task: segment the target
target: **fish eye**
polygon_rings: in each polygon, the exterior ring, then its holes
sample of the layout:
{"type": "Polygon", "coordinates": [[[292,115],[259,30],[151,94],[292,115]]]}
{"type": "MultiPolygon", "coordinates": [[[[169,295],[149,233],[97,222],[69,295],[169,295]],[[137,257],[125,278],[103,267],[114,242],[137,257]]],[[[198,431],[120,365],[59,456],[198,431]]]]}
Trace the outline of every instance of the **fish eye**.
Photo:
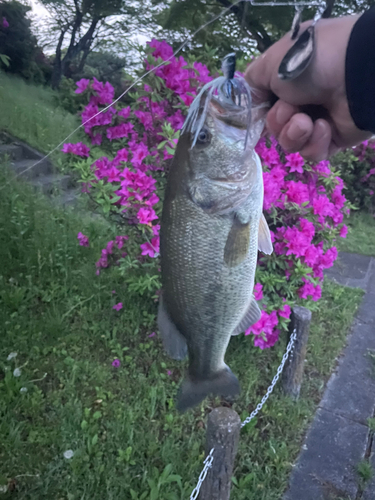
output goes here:
{"type": "Polygon", "coordinates": [[[209,132],[205,129],[203,128],[199,133],[197,139],[197,143],[200,144],[207,144],[210,140],[210,136],[209,132]]]}

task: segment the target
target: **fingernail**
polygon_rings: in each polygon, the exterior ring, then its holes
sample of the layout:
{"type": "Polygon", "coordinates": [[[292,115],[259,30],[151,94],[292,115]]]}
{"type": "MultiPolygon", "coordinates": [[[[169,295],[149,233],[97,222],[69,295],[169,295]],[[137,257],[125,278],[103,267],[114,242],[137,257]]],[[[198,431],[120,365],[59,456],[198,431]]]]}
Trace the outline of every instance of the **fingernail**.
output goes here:
{"type": "Polygon", "coordinates": [[[277,124],[281,125],[285,125],[289,120],[291,115],[290,110],[286,109],[285,106],[281,105],[279,105],[277,110],[276,113],[275,119],[276,119],[277,124]]]}
{"type": "Polygon", "coordinates": [[[296,123],[292,122],[288,129],[286,133],[286,135],[291,141],[295,141],[301,139],[305,134],[307,132],[296,123]]]}
{"type": "Polygon", "coordinates": [[[316,141],[320,140],[327,132],[327,128],[325,125],[325,124],[318,120],[315,125],[316,131],[315,129],[314,140],[316,141]]]}

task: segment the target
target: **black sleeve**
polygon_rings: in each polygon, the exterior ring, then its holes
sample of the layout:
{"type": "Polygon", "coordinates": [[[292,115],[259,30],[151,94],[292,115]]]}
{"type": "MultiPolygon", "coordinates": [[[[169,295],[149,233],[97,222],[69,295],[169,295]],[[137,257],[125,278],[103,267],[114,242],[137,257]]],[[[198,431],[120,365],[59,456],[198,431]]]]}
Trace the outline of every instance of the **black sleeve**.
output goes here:
{"type": "Polygon", "coordinates": [[[358,20],[354,26],[348,44],[346,56],[346,66],[345,70],[346,90],[350,112],[354,122],[359,129],[371,132],[375,134],[375,6],[362,15],[358,20]]]}

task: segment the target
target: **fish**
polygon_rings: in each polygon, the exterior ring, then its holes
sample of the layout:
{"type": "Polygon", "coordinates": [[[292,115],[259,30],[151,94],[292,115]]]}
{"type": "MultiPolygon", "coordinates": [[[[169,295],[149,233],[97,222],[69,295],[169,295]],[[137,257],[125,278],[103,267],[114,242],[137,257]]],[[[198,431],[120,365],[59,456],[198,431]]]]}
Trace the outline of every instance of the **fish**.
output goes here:
{"type": "Polygon", "coordinates": [[[263,202],[263,183],[261,162],[254,148],[263,130],[266,112],[263,105],[254,107],[251,103],[251,90],[245,80],[231,73],[231,91],[228,95],[228,74],[205,85],[192,104],[179,139],[167,181],[161,218],[160,245],[162,291],[160,296],[157,323],[165,350],[171,358],[181,360],[188,355],[189,361],[187,374],[178,391],[177,408],[180,413],[201,403],[208,395],[235,398],[240,392],[239,381],[224,361],[225,355],[231,336],[238,335],[260,319],[261,313],[253,295],[253,291],[258,249],[267,254],[273,252],[269,228],[262,212],[263,202]]]}

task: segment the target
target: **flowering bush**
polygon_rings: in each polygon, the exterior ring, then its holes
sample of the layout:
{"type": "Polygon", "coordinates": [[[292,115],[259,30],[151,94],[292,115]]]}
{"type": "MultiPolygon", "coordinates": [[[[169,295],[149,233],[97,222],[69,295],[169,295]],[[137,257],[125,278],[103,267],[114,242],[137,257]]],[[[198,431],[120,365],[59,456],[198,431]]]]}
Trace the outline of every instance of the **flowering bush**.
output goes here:
{"type": "Polygon", "coordinates": [[[364,208],[375,214],[375,140],[364,141],[361,145],[339,154],[334,158],[333,163],[339,167],[341,171],[341,175],[345,184],[346,189],[345,193],[349,201],[357,208],[364,208]]]}
{"type": "MultiPolygon", "coordinates": [[[[207,68],[199,63],[189,64],[180,56],[147,76],[141,88],[132,94],[132,105],[124,106],[121,100],[113,106],[114,88],[107,82],[79,80],[75,93],[86,95],[88,104],[82,113],[83,128],[91,142],[91,148],[81,143],[64,145],[63,151],[72,156],[72,163],[79,173],[84,190],[105,212],[114,214],[119,222],[119,236],[108,243],[96,265],[98,274],[105,268],[115,265],[124,278],[129,290],[142,294],[157,291],[160,287],[158,263],[160,199],[162,195],[169,166],[187,110],[199,88],[211,79],[207,68]]],[[[324,269],[332,265],[338,254],[333,242],[339,236],[345,237],[346,229],[342,223],[346,200],[342,193],[343,183],[326,161],[313,165],[305,162],[299,154],[285,154],[274,139],[263,140],[256,147],[264,166],[264,210],[270,227],[275,251],[271,256],[259,255],[254,295],[262,307],[262,318],[245,333],[254,335],[254,343],[262,349],[273,346],[278,339],[281,329],[286,329],[293,304],[300,301],[311,305],[320,298],[324,269]]],[[[149,43],[145,67],[149,69],[172,56],[173,50],[167,43],[154,40],[149,43]]],[[[79,239],[81,245],[89,243],[82,234],[79,239]]]]}

